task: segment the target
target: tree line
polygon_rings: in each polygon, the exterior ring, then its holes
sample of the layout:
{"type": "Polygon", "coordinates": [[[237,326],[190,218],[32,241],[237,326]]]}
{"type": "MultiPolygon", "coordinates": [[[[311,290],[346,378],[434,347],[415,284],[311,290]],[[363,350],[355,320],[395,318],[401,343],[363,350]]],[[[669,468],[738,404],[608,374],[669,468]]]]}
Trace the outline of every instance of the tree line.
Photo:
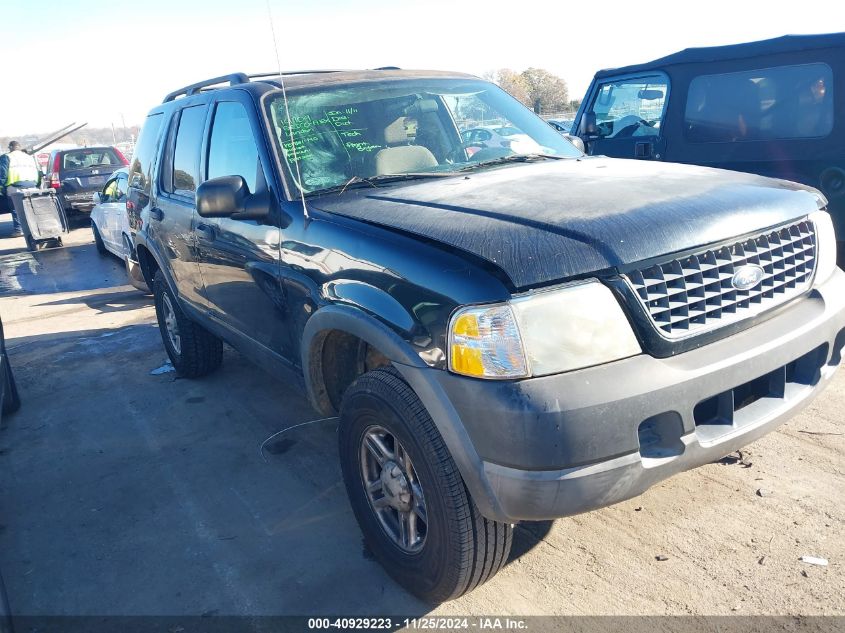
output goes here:
{"type": "Polygon", "coordinates": [[[565,80],[544,69],[531,67],[521,72],[506,68],[489,71],[484,74],[484,78],[495,83],[525,105],[539,114],[567,111],[575,111],[580,105],[580,99],[570,100],[569,96],[568,87],[565,80]]]}
{"type": "MultiPolygon", "coordinates": [[[[106,127],[96,128],[87,126],[59,140],[55,143],[83,146],[113,145],[115,143],[125,142],[137,139],[140,129],[138,125],[126,127],[106,127]]],[[[50,131],[41,133],[27,134],[16,136],[0,136],[0,154],[5,153],[10,141],[17,140],[26,148],[30,147],[42,139],[46,139],[50,131]]]]}

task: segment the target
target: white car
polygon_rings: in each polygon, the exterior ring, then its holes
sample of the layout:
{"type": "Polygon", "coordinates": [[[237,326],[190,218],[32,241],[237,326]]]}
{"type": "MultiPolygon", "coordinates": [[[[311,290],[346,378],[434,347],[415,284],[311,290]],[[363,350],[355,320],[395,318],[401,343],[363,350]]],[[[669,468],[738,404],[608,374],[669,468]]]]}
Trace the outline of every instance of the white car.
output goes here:
{"type": "Polygon", "coordinates": [[[130,284],[145,292],[149,292],[134,253],[134,243],[128,221],[126,208],[128,177],[128,168],[122,168],[112,173],[101,191],[94,193],[93,198],[95,205],[90,214],[92,231],[97,251],[103,256],[111,254],[125,262],[130,284]]]}
{"type": "Polygon", "coordinates": [[[517,128],[510,126],[485,126],[465,130],[462,135],[465,144],[470,148],[503,148],[508,149],[518,154],[525,154],[542,153],[542,147],[529,136],[517,128]]]}

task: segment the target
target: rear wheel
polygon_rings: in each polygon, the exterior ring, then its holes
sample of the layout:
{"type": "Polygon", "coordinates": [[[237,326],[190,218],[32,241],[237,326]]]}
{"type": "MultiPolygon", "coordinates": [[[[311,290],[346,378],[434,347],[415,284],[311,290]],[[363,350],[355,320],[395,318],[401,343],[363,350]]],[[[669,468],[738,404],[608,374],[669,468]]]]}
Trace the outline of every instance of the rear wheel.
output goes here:
{"type": "Polygon", "coordinates": [[[173,295],[161,271],[156,271],[154,289],[156,314],[163,342],[171,362],[179,375],[188,378],[196,378],[209,374],[218,368],[222,362],[222,341],[198,324],[189,319],[182,311],[176,299],[173,295]]]}
{"type": "Polygon", "coordinates": [[[512,526],[484,518],[477,509],[439,432],[416,394],[393,368],[379,368],[362,376],[344,393],[339,431],[340,460],[347,492],[367,546],[392,577],[412,593],[426,601],[436,603],[455,598],[473,589],[495,575],[507,560],[512,540],[512,526]]]}

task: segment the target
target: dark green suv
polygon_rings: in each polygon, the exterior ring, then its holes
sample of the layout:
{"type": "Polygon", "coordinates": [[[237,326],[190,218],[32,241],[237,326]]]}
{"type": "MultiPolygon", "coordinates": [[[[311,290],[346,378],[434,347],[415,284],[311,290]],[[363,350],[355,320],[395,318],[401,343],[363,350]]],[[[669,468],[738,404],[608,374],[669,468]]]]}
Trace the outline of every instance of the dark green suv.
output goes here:
{"type": "Polygon", "coordinates": [[[508,558],[514,522],[572,515],[630,498],[672,474],[720,458],[777,426],[809,402],[831,378],[845,345],[845,274],[836,268],[833,231],[822,194],[803,185],[705,168],[588,157],[494,84],[455,72],[384,70],[219,77],[175,91],[149,113],[130,170],[129,208],[140,266],[152,290],[164,345],[179,374],[193,379],[219,368],[223,340],[285,380],[299,382],[321,416],[339,416],[340,460],[350,502],[371,551],[393,576],[413,593],[433,602],[454,598],[492,577],[508,558]],[[522,140],[507,147],[476,147],[461,132],[486,125],[514,128],[522,140]]]}

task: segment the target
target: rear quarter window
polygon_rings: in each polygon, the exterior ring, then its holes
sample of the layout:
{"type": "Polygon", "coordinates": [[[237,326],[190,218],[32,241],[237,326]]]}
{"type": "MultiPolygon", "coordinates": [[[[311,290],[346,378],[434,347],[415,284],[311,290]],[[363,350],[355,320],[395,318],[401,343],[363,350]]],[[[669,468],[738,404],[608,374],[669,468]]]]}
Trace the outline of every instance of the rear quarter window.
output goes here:
{"type": "Polygon", "coordinates": [[[826,63],[814,63],[801,65],[781,66],[749,71],[697,76],[690,83],[685,112],[685,133],[687,140],[694,143],[754,141],[784,139],[819,138],[830,134],[834,124],[833,89],[833,72],[826,63]]]}
{"type": "Polygon", "coordinates": [[[141,189],[146,195],[150,194],[151,171],[160,132],[164,118],[160,112],[152,115],[148,116],[139,137],[134,153],[129,175],[129,183],[131,187],[141,189]]]}

